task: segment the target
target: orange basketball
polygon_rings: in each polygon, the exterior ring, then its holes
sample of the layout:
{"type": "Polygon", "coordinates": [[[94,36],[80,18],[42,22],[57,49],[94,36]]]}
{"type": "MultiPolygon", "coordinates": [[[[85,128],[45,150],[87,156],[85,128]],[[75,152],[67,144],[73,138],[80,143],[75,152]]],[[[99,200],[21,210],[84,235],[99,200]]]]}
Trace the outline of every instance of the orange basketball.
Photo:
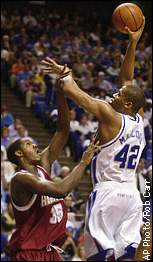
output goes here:
{"type": "Polygon", "coordinates": [[[142,11],[136,4],[130,3],[124,3],[120,5],[114,10],[112,17],[112,21],[117,30],[123,33],[127,33],[124,27],[127,26],[128,26],[130,30],[134,32],[138,30],[141,26],[143,22],[143,15],[142,11]]]}

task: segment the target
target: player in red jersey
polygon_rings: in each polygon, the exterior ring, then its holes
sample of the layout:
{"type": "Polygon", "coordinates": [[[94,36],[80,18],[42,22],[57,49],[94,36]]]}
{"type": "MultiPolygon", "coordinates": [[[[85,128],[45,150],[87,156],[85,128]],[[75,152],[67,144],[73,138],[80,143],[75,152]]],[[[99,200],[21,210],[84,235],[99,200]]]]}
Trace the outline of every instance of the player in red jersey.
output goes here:
{"type": "Polygon", "coordinates": [[[65,99],[62,93],[59,91],[59,123],[58,128],[49,145],[45,150],[40,153],[37,146],[27,139],[20,139],[11,144],[8,149],[8,159],[18,167],[18,171],[14,175],[10,184],[10,193],[16,224],[16,229],[11,238],[5,251],[12,261],[61,261],[62,259],[59,253],[61,251],[59,247],[65,239],[65,232],[67,217],[67,213],[63,198],[69,192],[78,184],[86,167],[89,163],[96,149],[98,144],[94,145],[94,141],[84,154],[80,162],[72,171],[69,176],[64,179],[60,182],[52,182],[50,176],[49,177],[52,162],[57,158],[67,139],[69,126],[68,107],[65,99]]]}

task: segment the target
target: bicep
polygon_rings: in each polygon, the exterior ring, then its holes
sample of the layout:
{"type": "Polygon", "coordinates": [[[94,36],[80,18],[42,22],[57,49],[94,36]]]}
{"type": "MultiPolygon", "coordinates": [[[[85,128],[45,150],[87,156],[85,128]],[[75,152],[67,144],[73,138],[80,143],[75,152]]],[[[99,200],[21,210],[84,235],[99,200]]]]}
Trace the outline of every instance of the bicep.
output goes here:
{"type": "Polygon", "coordinates": [[[112,121],[115,120],[116,114],[118,114],[111,106],[110,104],[105,101],[97,99],[95,99],[93,98],[91,102],[90,107],[92,107],[92,112],[97,118],[101,123],[102,120],[103,124],[105,122],[109,124],[111,120],[112,121]]]}
{"type": "Polygon", "coordinates": [[[50,181],[46,180],[43,180],[39,179],[32,175],[26,174],[22,174],[18,176],[17,175],[15,179],[17,184],[24,187],[24,189],[31,193],[35,194],[46,195],[54,197],[59,197],[63,196],[63,193],[60,187],[59,187],[54,183],[50,181]]]}
{"type": "Polygon", "coordinates": [[[71,99],[72,99],[78,104],[86,110],[94,115],[100,121],[110,120],[111,117],[113,117],[114,110],[113,109],[106,101],[98,99],[96,99],[92,97],[83,91],[77,88],[77,84],[76,86],[76,90],[74,92],[73,89],[74,87],[70,89],[69,90],[69,95],[71,99]]]}

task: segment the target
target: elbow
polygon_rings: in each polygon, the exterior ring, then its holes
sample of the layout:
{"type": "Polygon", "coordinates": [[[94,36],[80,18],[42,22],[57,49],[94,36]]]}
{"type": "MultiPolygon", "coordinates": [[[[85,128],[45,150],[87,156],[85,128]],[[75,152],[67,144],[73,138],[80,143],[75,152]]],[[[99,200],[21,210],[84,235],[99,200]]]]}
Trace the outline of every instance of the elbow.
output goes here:
{"type": "Polygon", "coordinates": [[[66,143],[69,137],[70,132],[70,128],[69,127],[65,129],[64,134],[64,143],[66,143]]]}
{"type": "Polygon", "coordinates": [[[57,187],[55,191],[56,192],[53,192],[49,193],[50,197],[53,197],[58,199],[65,198],[66,194],[65,192],[59,185],[59,188],[57,184],[57,187]]]}
{"type": "Polygon", "coordinates": [[[122,86],[131,86],[132,84],[132,80],[128,79],[130,80],[123,80],[121,83],[122,86]]]}
{"type": "Polygon", "coordinates": [[[65,145],[69,137],[70,132],[70,128],[71,127],[67,126],[62,130],[60,131],[62,138],[62,144],[64,144],[65,145]]]}
{"type": "Polygon", "coordinates": [[[66,197],[66,196],[70,191],[70,187],[67,180],[66,184],[64,180],[66,179],[63,180],[63,178],[60,182],[59,180],[56,185],[57,185],[58,190],[58,194],[64,198],[66,197]]]}
{"type": "Polygon", "coordinates": [[[69,193],[67,189],[62,185],[62,183],[61,183],[59,184],[58,185],[59,189],[57,193],[57,198],[65,198],[68,193],[69,193]]]}
{"type": "Polygon", "coordinates": [[[70,120],[68,120],[65,125],[63,131],[65,134],[65,136],[68,136],[70,132],[70,120]]]}

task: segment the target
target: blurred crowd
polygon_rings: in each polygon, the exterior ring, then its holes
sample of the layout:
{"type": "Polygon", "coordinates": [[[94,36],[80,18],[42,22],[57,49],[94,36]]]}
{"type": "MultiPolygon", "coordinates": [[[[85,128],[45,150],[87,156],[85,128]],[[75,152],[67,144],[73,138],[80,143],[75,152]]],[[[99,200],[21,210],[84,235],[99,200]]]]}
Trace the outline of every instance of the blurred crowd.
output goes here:
{"type": "MultiPolygon", "coordinates": [[[[108,101],[114,92],[118,91],[118,76],[128,42],[127,36],[119,33],[111,25],[105,29],[94,12],[90,16],[90,20],[85,16],[75,13],[75,19],[73,19],[73,15],[67,12],[62,13],[54,9],[46,11],[42,8],[39,12],[25,11],[19,12],[17,9],[9,14],[6,10],[2,10],[1,15],[1,30],[2,34],[1,57],[1,68],[2,82],[5,88],[9,88],[21,99],[27,108],[31,108],[34,114],[40,117],[46,127],[51,133],[55,133],[57,116],[55,83],[56,79],[54,74],[47,75],[43,75],[40,64],[40,61],[47,56],[53,58],[59,63],[66,64],[73,69],[75,79],[80,87],[92,96],[108,101]]],[[[144,31],[143,35],[137,47],[136,55],[135,72],[133,83],[139,86],[144,90],[146,98],[145,115],[145,128],[146,146],[141,159],[137,172],[136,183],[142,195],[144,190],[144,182],[146,178],[151,182],[152,174],[152,61],[152,45],[150,32],[144,31]]],[[[1,115],[1,201],[2,230],[1,237],[2,243],[1,250],[2,258],[5,259],[5,255],[2,250],[11,234],[15,224],[11,208],[8,188],[10,180],[15,171],[15,167],[7,159],[6,149],[16,138],[27,137],[37,144],[34,138],[29,137],[27,129],[19,118],[15,118],[6,106],[2,104],[1,115]]],[[[78,197],[79,194],[76,189],[73,193],[66,198],[66,202],[68,209],[67,239],[63,246],[64,252],[64,260],[80,260],[85,261],[84,247],[83,240],[84,212],[85,204],[78,197]]],[[[79,161],[85,148],[87,147],[98,126],[97,120],[93,115],[86,112],[68,99],[70,110],[70,134],[68,142],[65,148],[67,156],[72,156],[75,161],[79,161]]],[[[67,175],[70,171],[69,167],[61,167],[58,161],[55,161],[52,169],[53,179],[61,179],[67,175]]]]}

